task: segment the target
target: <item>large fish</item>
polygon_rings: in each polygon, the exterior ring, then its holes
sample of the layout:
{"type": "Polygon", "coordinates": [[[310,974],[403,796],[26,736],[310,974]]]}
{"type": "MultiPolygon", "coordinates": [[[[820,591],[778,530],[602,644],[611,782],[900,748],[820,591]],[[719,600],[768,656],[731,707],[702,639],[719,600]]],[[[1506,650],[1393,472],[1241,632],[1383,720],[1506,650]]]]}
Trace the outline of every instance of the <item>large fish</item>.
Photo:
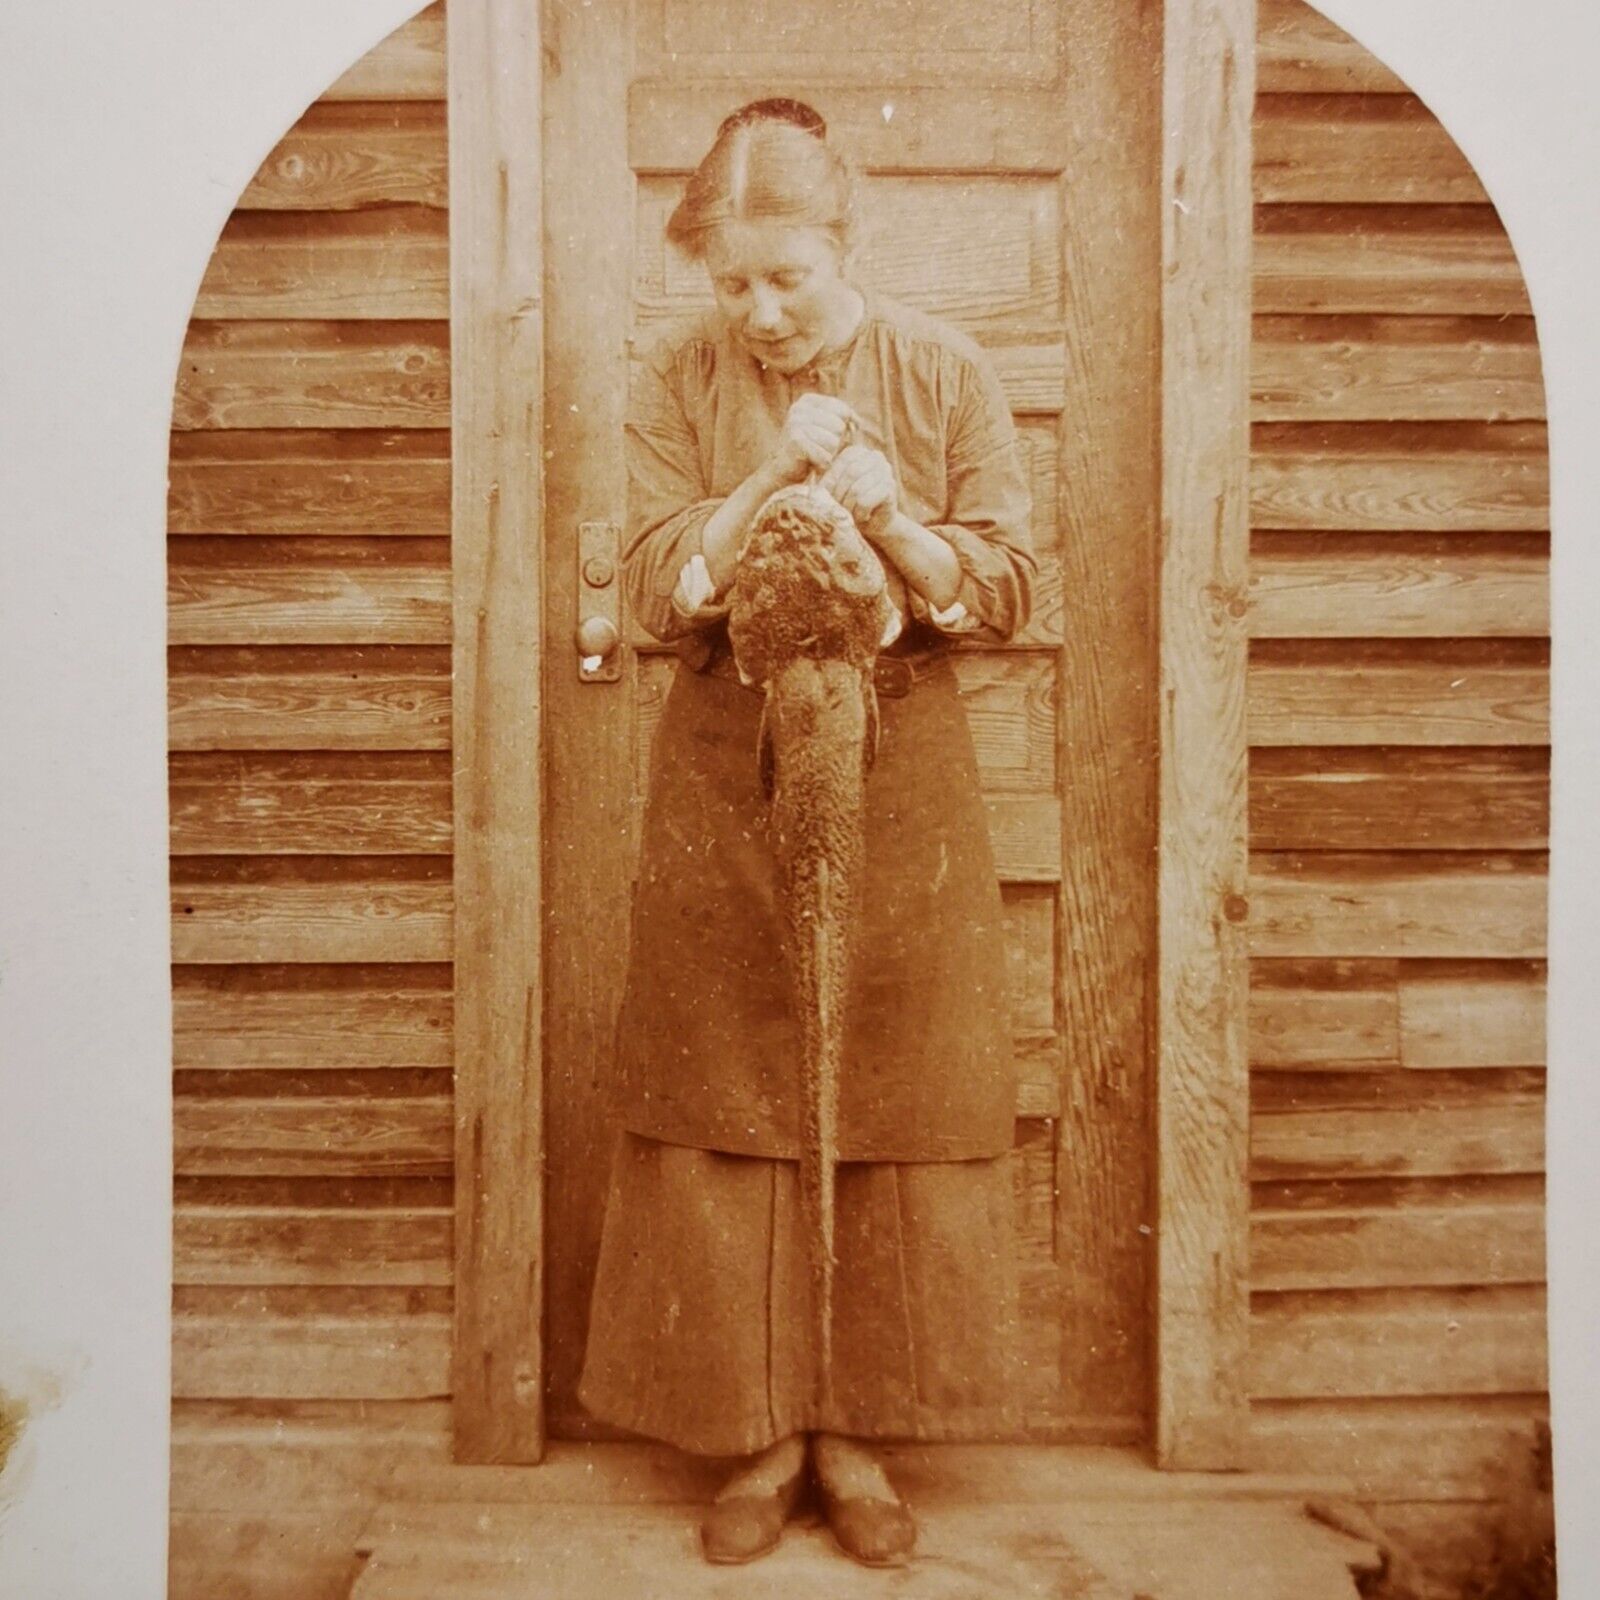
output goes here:
{"type": "Polygon", "coordinates": [[[818,1400],[825,1406],[831,1396],[834,1212],[838,1095],[846,990],[863,846],[865,782],[879,739],[874,660],[896,616],[882,563],[847,511],[818,485],[807,484],[781,490],[766,501],[753,520],[730,593],[729,635],[736,664],[745,681],[765,689],[757,755],[768,798],[785,948],[801,1035],[802,1106],[800,1191],[818,1326],[818,1400]]]}

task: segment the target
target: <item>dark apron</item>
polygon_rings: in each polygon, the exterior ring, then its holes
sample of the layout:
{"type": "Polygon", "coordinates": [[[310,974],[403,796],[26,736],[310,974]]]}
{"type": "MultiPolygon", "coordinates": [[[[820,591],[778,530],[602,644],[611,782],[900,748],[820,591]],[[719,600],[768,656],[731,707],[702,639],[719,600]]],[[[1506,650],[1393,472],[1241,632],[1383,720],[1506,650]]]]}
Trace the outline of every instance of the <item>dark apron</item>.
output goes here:
{"type": "MultiPolygon", "coordinates": [[[[701,656],[702,671],[679,665],[657,730],[635,893],[629,971],[618,1023],[619,1121],[628,1130],[670,1143],[756,1156],[794,1159],[799,1154],[799,1039],[781,949],[774,867],[755,753],[762,696],[725,674],[725,655],[701,656]]],[[[848,999],[838,1145],[843,1160],[928,1162],[994,1156],[1012,1148],[1015,1099],[1004,923],[970,733],[947,657],[912,672],[889,656],[881,664],[881,743],[868,781],[864,883],[848,999]]]]}

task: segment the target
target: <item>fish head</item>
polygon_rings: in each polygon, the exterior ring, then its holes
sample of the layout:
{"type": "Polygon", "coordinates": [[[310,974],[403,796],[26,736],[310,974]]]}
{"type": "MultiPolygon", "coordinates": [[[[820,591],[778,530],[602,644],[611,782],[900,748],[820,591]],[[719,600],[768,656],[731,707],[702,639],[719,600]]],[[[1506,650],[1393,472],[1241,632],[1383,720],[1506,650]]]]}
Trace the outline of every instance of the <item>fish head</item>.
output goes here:
{"type": "Polygon", "coordinates": [[[875,654],[892,615],[887,576],[881,557],[840,502],[816,484],[801,484],[782,488],[765,500],[752,520],[731,591],[729,629],[736,660],[750,681],[765,681],[785,662],[801,655],[866,665],[875,654]]]}

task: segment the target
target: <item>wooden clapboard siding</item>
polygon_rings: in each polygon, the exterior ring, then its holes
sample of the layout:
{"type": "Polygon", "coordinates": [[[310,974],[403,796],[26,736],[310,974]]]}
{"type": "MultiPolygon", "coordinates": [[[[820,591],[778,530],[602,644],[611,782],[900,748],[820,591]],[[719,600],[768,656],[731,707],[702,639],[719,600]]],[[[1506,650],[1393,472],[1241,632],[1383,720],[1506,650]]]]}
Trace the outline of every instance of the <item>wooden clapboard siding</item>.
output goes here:
{"type": "Polygon", "coordinates": [[[1541,535],[1479,535],[1315,534],[1258,531],[1251,542],[1250,629],[1253,638],[1502,637],[1546,638],[1549,632],[1548,541],[1541,535]]]}
{"type": "Polygon", "coordinates": [[[1511,245],[1492,207],[1306,205],[1259,206],[1253,268],[1255,310],[1259,313],[1357,315],[1526,316],[1532,308],[1511,245]]]}
{"type": "Polygon", "coordinates": [[[452,973],[448,964],[363,965],[266,964],[228,965],[211,963],[173,967],[174,1064],[176,1069],[444,1068],[452,1062],[452,973]]]}
{"type": "Polygon", "coordinates": [[[440,431],[286,429],[174,432],[169,462],[168,526],[169,534],[370,536],[449,537],[450,453],[448,433],[440,431]]]}
{"type": "Polygon", "coordinates": [[[1334,745],[1547,745],[1549,737],[1549,671],[1547,646],[1540,640],[1349,641],[1297,639],[1256,641],[1252,647],[1249,680],[1249,737],[1253,746],[1334,745]]]}
{"type": "Polygon", "coordinates": [[[430,1399],[448,1394],[450,1291],[444,1287],[342,1286],[205,1286],[177,1286],[173,1301],[173,1390],[175,1399],[340,1400],[430,1399]]]}
{"type": "MultiPolygon", "coordinates": [[[[445,213],[425,206],[405,206],[370,212],[236,212],[224,228],[196,299],[195,315],[212,319],[346,319],[362,324],[397,319],[444,319],[448,312],[448,239],[445,213]]],[[[235,347],[229,371],[244,370],[245,356],[235,347]]]]}
{"type": "Polygon", "coordinates": [[[1470,163],[1420,100],[1410,94],[1322,94],[1263,93],[1257,99],[1254,129],[1254,191],[1258,203],[1484,203],[1488,199],[1470,163]]]}
{"type": "Polygon", "coordinates": [[[397,31],[306,112],[263,163],[222,231],[197,297],[175,393],[168,487],[169,765],[173,907],[174,1171],[174,1429],[171,1587],[175,1596],[335,1600],[349,1590],[352,1545],[382,1472],[398,1458],[444,1459],[453,1265],[451,604],[448,271],[442,8],[436,5],[397,31]]]}
{"type": "Polygon", "coordinates": [[[258,538],[252,539],[174,535],[168,543],[168,639],[176,645],[440,644],[450,639],[450,553],[447,539],[258,538]]]}
{"type": "Polygon", "coordinates": [[[452,941],[452,899],[449,861],[435,856],[340,857],[173,857],[171,870],[173,960],[192,963],[287,962],[438,962],[450,960],[452,941]]]}
{"type": "Polygon", "coordinates": [[[180,429],[271,429],[444,428],[449,424],[449,324],[435,321],[239,321],[192,321],[182,350],[174,408],[174,425],[180,429]]]}
{"type": "Polygon", "coordinates": [[[1252,1392],[1264,1399],[1437,1395],[1530,1394],[1545,1389],[1545,1294],[1540,1286],[1494,1285],[1473,1288],[1261,1294],[1253,1297],[1251,1344],[1252,1392]]]}
{"type": "Polygon", "coordinates": [[[363,103],[330,103],[326,98],[312,105],[270,153],[240,197],[236,210],[338,211],[384,204],[410,204],[443,208],[447,201],[447,156],[445,107],[437,102],[367,101],[363,103]]]}
{"type": "Polygon", "coordinates": [[[1549,528],[1548,461],[1545,430],[1540,424],[1305,424],[1256,424],[1251,437],[1251,516],[1259,529],[1437,533],[1544,531],[1549,528]]]}
{"type": "Polygon", "coordinates": [[[451,771],[447,752],[297,752],[239,751],[173,753],[169,758],[170,849],[173,855],[446,854],[452,846],[451,771]]]}
{"type": "Polygon", "coordinates": [[[450,746],[450,662],[447,648],[402,646],[252,647],[174,647],[168,652],[169,746],[178,751],[265,750],[441,750],[450,746]]]}
{"type": "Polygon", "coordinates": [[[1257,316],[1252,341],[1252,418],[1258,422],[1450,421],[1489,422],[1543,420],[1543,383],[1531,318],[1495,317],[1257,316]]]}
{"type": "Polygon", "coordinates": [[[1542,377],[1529,300],[1510,242],[1470,165],[1426,107],[1355,41],[1297,0],[1262,0],[1254,170],[1255,215],[1249,711],[1252,1397],[1252,1464],[1287,1470],[1337,1458],[1371,1499],[1490,1495],[1544,1411],[1544,950],[1549,796],[1549,488],[1542,377]]]}
{"type": "Polygon", "coordinates": [[[1370,958],[1354,959],[1257,958],[1252,965],[1251,1010],[1251,1061],[1257,1069],[1373,1066],[1414,1068],[1541,1065],[1545,1058],[1545,973],[1542,961],[1497,959],[1459,960],[1370,958]]]}
{"type": "Polygon", "coordinates": [[[1250,757],[1250,825],[1252,842],[1260,849],[1359,849],[1379,842],[1390,849],[1540,849],[1548,842],[1549,751],[1541,747],[1351,747],[1283,746],[1255,748],[1250,757]]]}

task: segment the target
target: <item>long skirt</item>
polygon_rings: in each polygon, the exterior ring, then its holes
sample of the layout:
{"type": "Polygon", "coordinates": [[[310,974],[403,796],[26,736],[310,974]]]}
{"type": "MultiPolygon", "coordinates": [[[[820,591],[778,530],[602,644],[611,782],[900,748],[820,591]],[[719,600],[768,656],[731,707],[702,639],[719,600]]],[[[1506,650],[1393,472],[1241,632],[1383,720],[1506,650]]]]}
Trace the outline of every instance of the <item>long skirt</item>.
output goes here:
{"type": "Polygon", "coordinates": [[[928,1163],[846,1162],[838,1166],[832,1410],[816,1411],[814,1319],[795,1162],[673,1145],[624,1131],[615,1148],[579,1399],[596,1418],[698,1454],[728,1456],[754,1453],[795,1432],[818,1430],[869,1438],[934,1440],[999,1438],[1015,1432],[1020,1421],[1012,1168],[1009,1156],[928,1163]]]}

